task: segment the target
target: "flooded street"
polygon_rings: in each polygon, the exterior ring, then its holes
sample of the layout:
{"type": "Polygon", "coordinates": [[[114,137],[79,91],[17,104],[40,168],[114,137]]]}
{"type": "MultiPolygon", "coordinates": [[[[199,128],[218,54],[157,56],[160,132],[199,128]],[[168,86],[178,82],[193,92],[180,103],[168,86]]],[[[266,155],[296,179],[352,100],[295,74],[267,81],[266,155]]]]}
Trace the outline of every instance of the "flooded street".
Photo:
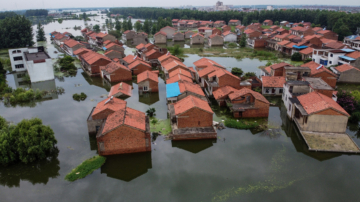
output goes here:
{"type": "MultiPolygon", "coordinates": [[[[31,164],[18,164],[7,167],[0,167],[0,189],[1,201],[45,201],[173,201],[329,201],[357,201],[360,196],[359,190],[360,178],[357,172],[360,167],[360,155],[343,155],[335,153],[317,153],[308,151],[295,126],[286,116],[286,109],[283,105],[271,106],[268,120],[272,127],[268,131],[256,132],[249,130],[238,130],[229,128],[218,131],[218,140],[178,141],[170,141],[159,135],[153,143],[151,152],[134,154],[110,156],[102,167],[83,179],[72,182],[64,181],[65,175],[85,160],[97,154],[96,138],[89,136],[86,121],[92,108],[107,96],[110,86],[98,78],[90,77],[79,68],[76,76],[53,81],[48,83],[38,83],[36,88],[51,88],[62,87],[66,92],[29,105],[5,106],[0,102],[0,115],[9,121],[17,123],[23,119],[35,117],[42,119],[44,125],[50,125],[54,131],[59,152],[54,154],[46,160],[31,164]],[[73,100],[72,95],[81,92],[87,94],[86,100],[79,102],[73,100]]],[[[133,96],[126,99],[129,107],[145,112],[150,107],[156,108],[156,118],[167,119],[165,81],[159,78],[159,92],[139,97],[137,85],[133,79],[133,96]]],[[[241,59],[218,57],[208,57],[226,67],[240,67],[246,72],[259,72],[258,66],[265,65],[267,61],[260,61],[256,59],[241,59]]],[[[51,31],[70,32],[75,36],[80,35],[80,30],[66,29],[64,28],[82,25],[83,21],[75,20],[64,20],[60,26],[57,21],[44,26],[48,38],[51,31]]],[[[212,107],[215,112],[214,120],[221,121],[226,115],[226,108],[212,107]]],[[[360,141],[356,135],[359,126],[349,125],[347,132],[358,145],[360,141]]],[[[17,75],[7,75],[8,84],[13,87],[19,86],[17,75]]],[[[188,66],[201,57],[189,54],[183,63],[188,66]]],[[[47,48],[52,58],[56,58],[55,49],[48,39],[47,48]]],[[[126,54],[132,53],[133,49],[126,48],[126,54]]]]}

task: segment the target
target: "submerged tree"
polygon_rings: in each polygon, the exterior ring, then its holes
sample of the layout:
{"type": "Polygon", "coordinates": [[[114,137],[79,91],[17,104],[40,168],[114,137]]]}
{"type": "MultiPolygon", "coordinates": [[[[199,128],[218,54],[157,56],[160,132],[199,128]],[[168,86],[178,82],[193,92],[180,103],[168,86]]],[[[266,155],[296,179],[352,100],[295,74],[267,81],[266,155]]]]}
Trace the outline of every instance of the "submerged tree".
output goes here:
{"type": "Polygon", "coordinates": [[[93,26],[93,31],[97,33],[101,32],[100,31],[100,26],[97,24],[93,26]]]}
{"type": "Polygon", "coordinates": [[[246,45],[246,37],[245,33],[242,33],[241,36],[240,43],[240,47],[245,47],[246,45]]]}
{"type": "Polygon", "coordinates": [[[37,26],[37,34],[36,38],[37,36],[37,41],[46,41],[45,32],[44,33],[44,28],[41,24],[40,21],[37,26]]]}
{"type": "Polygon", "coordinates": [[[243,70],[242,69],[237,67],[233,67],[231,70],[231,72],[232,74],[237,76],[240,77],[242,76],[243,72],[243,70]]]}
{"type": "Polygon", "coordinates": [[[142,26],[140,22],[138,20],[136,23],[135,21],[134,27],[136,31],[140,31],[142,28],[142,26]]]}

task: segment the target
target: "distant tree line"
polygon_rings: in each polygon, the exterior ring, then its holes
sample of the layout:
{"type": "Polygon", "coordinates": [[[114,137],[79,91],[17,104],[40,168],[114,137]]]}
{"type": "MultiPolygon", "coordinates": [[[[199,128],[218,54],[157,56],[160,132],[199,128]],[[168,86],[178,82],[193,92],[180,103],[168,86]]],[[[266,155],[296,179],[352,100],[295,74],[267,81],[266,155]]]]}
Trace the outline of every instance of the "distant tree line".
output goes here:
{"type": "Polygon", "coordinates": [[[33,40],[32,23],[25,16],[17,15],[15,16],[6,18],[2,20],[0,20],[0,37],[1,41],[0,45],[0,49],[6,48],[10,48],[21,47],[31,46],[34,44],[33,40]]]}
{"type": "Polygon", "coordinates": [[[253,22],[262,22],[268,18],[274,22],[288,21],[291,22],[311,22],[317,25],[320,25],[339,34],[340,41],[345,36],[355,33],[357,27],[360,27],[360,13],[349,13],[321,10],[290,9],[284,10],[275,10],[271,11],[263,10],[259,12],[243,12],[231,11],[209,12],[185,9],[165,9],[159,8],[137,7],[127,7],[125,8],[110,8],[110,14],[120,14],[126,16],[131,16],[136,18],[151,19],[158,19],[159,17],[166,18],[168,17],[172,19],[190,19],[211,21],[222,20],[227,22],[231,19],[237,19],[241,20],[242,24],[247,25],[253,22]]]}
{"type": "Polygon", "coordinates": [[[36,9],[32,10],[26,10],[25,15],[25,16],[29,17],[27,16],[47,16],[48,14],[48,10],[42,9],[36,9]]]}
{"type": "Polygon", "coordinates": [[[3,19],[5,19],[7,17],[12,17],[18,15],[14,12],[0,12],[0,20],[3,19]]]}

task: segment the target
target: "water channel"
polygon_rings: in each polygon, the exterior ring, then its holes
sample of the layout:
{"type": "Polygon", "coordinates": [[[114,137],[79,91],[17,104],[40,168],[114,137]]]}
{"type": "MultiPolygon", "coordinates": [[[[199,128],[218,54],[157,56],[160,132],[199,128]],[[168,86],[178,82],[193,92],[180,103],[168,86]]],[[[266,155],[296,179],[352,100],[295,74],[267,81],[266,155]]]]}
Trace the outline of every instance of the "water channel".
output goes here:
{"type": "MultiPolygon", "coordinates": [[[[88,135],[86,120],[92,108],[107,95],[110,87],[99,78],[89,78],[80,68],[75,76],[37,84],[36,88],[47,88],[64,87],[65,93],[29,105],[5,106],[0,102],[0,115],[8,120],[16,123],[25,118],[40,117],[45,125],[50,125],[55,133],[59,152],[54,154],[46,160],[26,165],[18,164],[7,167],[0,167],[0,189],[1,201],[156,201],[345,201],[357,201],[360,195],[357,189],[360,184],[360,178],[356,173],[360,166],[359,155],[345,155],[334,153],[317,153],[308,151],[294,124],[287,119],[285,106],[280,105],[270,107],[270,114],[268,120],[273,126],[271,130],[260,132],[246,130],[226,129],[218,131],[218,139],[214,140],[172,142],[160,136],[152,143],[152,152],[135,154],[111,156],[101,168],[85,178],[74,182],[64,181],[65,175],[82,162],[96,154],[96,140],[88,135]],[[88,96],[85,101],[79,102],[72,100],[72,94],[85,92],[88,96]]],[[[136,83],[132,83],[134,88],[132,97],[126,99],[128,106],[144,112],[150,107],[156,108],[157,118],[167,119],[165,99],[165,82],[160,79],[159,92],[146,96],[139,96],[136,83]]],[[[267,62],[254,59],[217,58],[211,57],[217,62],[227,67],[241,67],[245,71],[258,71],[257,67],[267,62]]],[[[348,133],[358,145],[360,141],[356,134],[358,127],[349,125],[348,133]]],[[[214,119],[221,120],[226,109],[212,106],[215,112],[214,119]]],[[[57,28],[56,22],[45,26],[46,35],[55,29],[63,32],[62,28],[57,28]]],[[[201,57],[189,54],[184,63],[189,66],[201,57]]],[[[7,75],[8,84],[14,87],[18,85],[16,75],[7,75]]],[[[79,24],[71,20],[62,22],[61,27],[72,27],[79,24]]],[[[50,53],[54,48],[48,41],[47,49],[50,53]]],[[[133,49],[129,48],[126,52],[130,53],[133,49]]],[[[67,30],[75,35],[74,30],[67,30]]]]}

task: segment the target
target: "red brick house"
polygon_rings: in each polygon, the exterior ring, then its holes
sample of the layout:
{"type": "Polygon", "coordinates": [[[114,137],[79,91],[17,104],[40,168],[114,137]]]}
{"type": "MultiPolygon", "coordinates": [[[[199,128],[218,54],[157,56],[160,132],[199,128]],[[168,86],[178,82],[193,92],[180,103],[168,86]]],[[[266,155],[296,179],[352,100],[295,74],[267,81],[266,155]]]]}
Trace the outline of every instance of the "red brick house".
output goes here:
{"type": "Polygon", "coordinates": [[[198,60],[193,63],[195,66],[196,71],[199,71],[209,66],[215,66],[220,68],[224,68],[223,66],[212,60],[204,57],[199,60],[198,60]]]}
{"type": "Polygon", "coordinates": [[[108,116],[98,133],[96,137],[98,146],[98,151],[99,155],[109,155],[142,152],[151,151],[151,145],[150,128],[149,119],[144,113],[128,107],[117,111],[108,116]]]}
{"type": "Polygon", "coordinates": [[[80,58],[80,56],[91,51],[91,50],[85,48],[82,48],[78,49],[72,53],[78,58],[79,60],[80,58]]]}
{"type": "Polygon", "coordinates": [[[311,69],[311,73],[310,77],[318,77],[320,78],[333,88],[335,88],[336,87],[337,77],[336,75],[325,67],[324,66],[320,67],[321,65],[313,61],[301,65],[301,67],[307,67],[311,69]]]}
{"type": "Polygon", "coordinates": [[[283,87],[286,81],[286,78],[282,76],[262,76],[262,93],[263,95],[276,96],[281,96],[283,93],[283,87]]]}
{"type": "Polygon", "coordinates": [[[122,82],[112,86],[109,93],[108,97],[131,97],[132,95],[132,91],[133,87],[130,85],[124,82],[122,82]]]}
{"type": "Polygon", "coordinates": [[[231,31],[231,26],[225,25],[221,27],[223,33],[224,32],[231,31]]]}
{"type": "Polygon", "coordinates": [[[146,71],[143,72],[137,75],[137,82],[139,91],[148,92],[158,92],[158,74],[159,73],[146,70],[146,71]]]}
{"type": "Polygon", "coordinates": [[[320,30],[322,31],[317,31],[317,35],[320,35],[324,37],[325,38],[335,40],[337,41],[338,39],[338,34],[330,30],[320,30]]]}
{"type": "Polygon", "coordinates": [[[242,89],[234,92],[229,95],[229,99],[231,103],[231,105],[229,102],[231,112],[232,112],[234,117],[237,118],[247,118],[264,117],[268,117],[269,113],[269,109],[270,103],[264,96],[259,93],[246,88],[242,89]]]}
{"type": "Polygon", "coordinates": [[[112,113],[121,109],[125,109],[127,103],[123,100],[116,98],[111,99],[108,103],[109,98],[107,98],[102,101],[99,102],[92,110],[89,115],[87,120],[88,130],[90,134],[96,134],[100,128],[106,118],[112,113]]]}
{"type": "Polygon", "coordinates": [[[231,19],[228,24],[230,26],[237,26],[241,24],[241,21],[240,20],[232,19],[231,19]]]}
{"type": "Polygon", "coordinates": [[[209,95],[212,95],[213,91],[220,87],[226,86],[230,86],[236,89],[241,89],[241,88],[240,84],[241,80],[240,78],[234,75],[225,69],[221,68],[216,69],[218,70],[211,72],[213,73],[208,74],[208,80],[205,80],[207,88],[207,93],[208,91],[209,95]]]}
{"type": "Polygon", "coordinates": [[[263,70],[265,70],[265,75],[272,76],[284,76],[284,67],[288,66],[292,66],[293,65],[283,62],[279,63],[277,63],[267,67],[263,70]]]}
{"type": "Polygon", "coordinates": [[[90,75],[91,76],[100,76],[100,66],[105,66],[113,61],[110,60],[110,59],[105,56],[95,52],[91,51],[80,56],[80,58],[82,66],[86,73],[90,75]]]}
{"type": "Polygon", "coordinates": [[[171,122],[172,130],[172,134],[171,136],[173,140],[196,139],[203,139],[216,138],[217,136],[215,129],[213,127],[213,112],[208,103],[203,100],[191,95],[190,95],[185,98],[181,100],[176,103],[168,105],[171,122]]]}
{"type": "Polygon", "coordinates": [[[273,25],[273,21],[268,19],[264,21],[263,24],[265,26],[272,26],[273,25]]]}
{"type": "Polygon", "coordinates": [[[114,58],[120,59],[124,57],[124,54],[121,52],[115,50],[111,50],[106,52],[105,51],[104,55],[112,60],[116,59],[114,58]]]}
{"type": "Polygon", "coordinates": [[[164,68],[163,70],[167,78],[169,77],[169,75],[171,72],[176,70],[179,69],[179,68],[185,70],[183,71],[188,71],[188,69],[186,65],[181,62],[174,60],[169,62],[165,64],[164,64],[163,68],[164,68]]]}
{"type": "Polygon", "coordinates": [[[111,43],[105,46],[106,50],[106,52],[108,52],[112,50],[116,51],[121,53],[121,56],[117,58],[121,58],[125,57],[124,50],[125,50],[124,47],[118,44],[115,43],[111,43]]]}
{"type": "Polygon", "coordinates": [[[214,34],[221,35],[222,33],[222,31],[221,30],[217,28],[213,28],[212,30],[212,34],[214,34]]]}
{"type": "Polygon", "coordinates": [[[226,106],[226,99],[228,99],[230,94],[238,90],[230,86],[224,86],[217,89],[213,92],[213,95],[219,106],[226,106]]]}
{"type": "Polygon", "coordinates": [[[151,67],[149,64],[144,62],[145,61],[139,60],[135,60],[135,61],[128,65],[128,68],[132,71],[133,75],[137,75],[143,72],[147,71],[151,71],[152,68],[151,67]]]}
{"type": "Polygon", "coordinates": [[[190,95],[192,95],[201,99],[205,101],[207,101],[207,99],[201,87],[197,84],[195,84],[192,82],[184,81],[182,80],[175,83],[166,84],[166,90],[167,94],[170,93],[172,93],[172,96],[168,96],[167,99],[168,103],[174,103],[190,95]],[[173,95],[173,93],[168,91],[172,91],[173,88],[168,88],[168,86],[176,86],[178,93],[175,95],[173,95]]]}
{"type": "Polygon", "coordinates": [[[64,45],[63,48],[66,53],[71,56],[74,55],[74,51],[75,51],[82,48],[86,48],[86,46],[77,41],[76,41],[72,39],[69,39],[64,41],[64,45]]]}
{"type": "Polygon", "coordinates": [[[145,61],[149,62],[153,64],[157,64],[158,60],[158,58],[166,54],[167,53],[167,49],[165,48],[156,48],[158,47],[154,48],[149,51],[147,51],[144,55],[143,53],[143,58],[141,58],[145,61]]]}
{"type": "Polygon", "coordinates": [[[128,55],[125,57],[121,59],[120,58],[120,63],[125,66],[128,67],[129,67],[129,65],[135,61],[139,60],[141,61],[143,60],[139,57],[129,54],[130,55],[128,55]]]}
{"type": "Polygon", "coordinates": [[[116,82],[127,81],[131,81],[132,79],[132,74],[130,70],[125,66],[119,63],[113,62],[112,62],[104,66],[100,67],[101,69],[101,77],[105,79],[110,82],[116,82]]]}

